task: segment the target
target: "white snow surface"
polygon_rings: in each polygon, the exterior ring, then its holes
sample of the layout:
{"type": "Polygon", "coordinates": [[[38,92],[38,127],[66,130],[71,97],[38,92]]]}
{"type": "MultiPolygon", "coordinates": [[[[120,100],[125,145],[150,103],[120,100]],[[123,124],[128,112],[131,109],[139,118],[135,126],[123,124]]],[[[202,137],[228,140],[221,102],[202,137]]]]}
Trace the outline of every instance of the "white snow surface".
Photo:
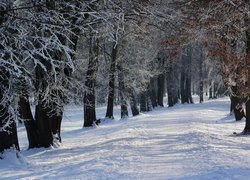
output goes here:
{"type": "MultiPolygon", "coordinates": [[[[62,133],[63,143],[59,148],[38,149],[26,150],[28,145],[26,134],[24,127],[18,127],[19,138],[22,151],[18,160],[13,151],[5,152],[4,155],[5,159],[0,161],[0,179],[117,179],[210,179],[249,179],[250,171],[250,137],[246,136],[232,136],[233,131],[241,132],[244,127],[245,121],[235,122],[234,117],[229,115],[229,107],[230,103],[228,97],[224,97],[216,100],[207,101],[201,104],[185,105],[180,105],[170,108],[166,107],[162,108],[157,108],[153,111],[125,119],[119,119],[119,107],[115,108],[115,119],[106,121],[98,126],[90,128],[82,128],[83,122],[83,116],[82,107],[74,106],[67,106],[62,125],[62,133]]],[[[101,107],[97,109],[97,117],[104,117],[105,113],[105,107],[101,107]]]]}

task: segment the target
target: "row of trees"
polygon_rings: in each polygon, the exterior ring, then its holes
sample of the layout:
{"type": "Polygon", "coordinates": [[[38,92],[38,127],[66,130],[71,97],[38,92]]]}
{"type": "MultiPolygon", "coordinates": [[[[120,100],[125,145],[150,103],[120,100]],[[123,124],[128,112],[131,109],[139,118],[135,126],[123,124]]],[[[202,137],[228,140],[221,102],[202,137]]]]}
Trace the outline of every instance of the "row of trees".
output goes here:
{"type": "MultiPolygon", "coordinates": [[[[100,122],[96,119],[95,102],[107,104],[106,118],[113,118],[113,107],[116,102],[121,106],[121,118],[128,117],[128,107],[131,107],[133,117],[141,112],[149,111],[158,106],[163,106],[163,97],[167,91],[168,97],[168,105],[172,106],[178,102],[187,103],[193,103],[192,93],[196,92],[200,97],[200,103],[204,100],[204,93],[209,94],[209,98],[213,98],[224,93],[224,83],[230,87],[237,87],[232,82],[233,76],[238,87],[231,91],[234,112],[242,112],[240,108],[244,98],[248,96],[247,69],[249,45],[247,23],[249,10],[247,1],[215,1],[217,2],[184,0],[170,2],[154,1],[106,1],[98,0],[94,1],[48,0],[4,0],[0,5],[0,102],[0,152],[13,146],[19,150],[16,126],[16,120],[22,120],[26,128],[29,142],[29,148],[40,147],[48,147],[61,142],[60,130],[63,113],[63,108],[66,103],[83,103],[84,109],[84,128],[100,122]],[[234,39],[239,44],[235,53],[231,44],[234,39]],[[243,30],[239,33],[234,26],[241,25],[243,30]],[[31,101],[35,107],[35,112],[31,113],[31,101]],[[225,11],[219,11],[220,7],[225,11]]],[[[247,124],[244,132],[248,132],[249,114],[247,102],[247,124]]]]}
{"type": "MultiPolygon", "coordinates": [[[[16,121],[22,119],[26,128],[30,148],[39,147],[48,147],[61,141],[60,130],[63,113],[63,106],[78,94],[82,96],[85,111],[84,116],[84,126],[92,126],[96,120],[95,113],[95,92],[98,78],[96,73],[101,70],[100,66],[105,63],[109,65],[108,69],[102,69],[108,77],[108,99],[107,118],[113,118],[114,89],[116,85],[115,78],[119,68],[119,89],[127,89],[134,105],[134,113],[138,114],[135,102],[134,89],[125,87],[124,75],[126,70],[121,59],[120,49],[128,48],[131,52],[135,50],[123,44],[131,37],[129,33],[133,33],[133,37],[140,39],[143,35],[139,35],[139,29],[145,36],[147,33],[144,26],[143,19],[150,19],[154,17],[147,8],[147,2],[135,1],[103,1],[99,0],[93,1],[77,1],[65,0],[61,1],[47,0],[5,0],[0,3],[0,28],[1,52],[0,67],[1,71],[0,112],[1,121],[0,126],[0,151],[14,146],[19,150],[16,126],[16,121]],[[78,58],[78,52],[87,50],[87,63],[78,58]],[[35,111],[33,115],[31,108],[30,99],[34,99],[35,111]],[[85,46],[78,50],[79,42],[85,46]]],[[[143,62],[143,57],[132,60],[125,53],[123,58],[128,58],[127,62],[133,68],[148,69],[147,63],[138,63],[137,67],[131,64],[137,60],[143,62]]],[[[134,77],[125,81],[135,83],[149,75],[134,71],[134,77]]],[[[122,100],[125,114],[126,102],[122,100]]],[[[138,39],[137,43],[143,41],[138,39]]],[[[121,98],[125,96],[121,94],[121,98]]]]}
{"type": "MultiPolygon", "coordinates": [[[[249,12],[250,0],[235,0],[225,1],[217,0],[215,1],[183,1],[178,5],[182,9],[183,15],[181,20],[186,22],[187,18],[189,19],[188,23],[179,32],[180,36],[179,41],[189,42],[190,38],[195,39],[199,39],[204,45],[208,54],[208,56],[214,60],[214,64],[220,67],[221,74],[224,82],[230,89],[231,105],[231,109],[235,114],[236,120],[239,120],[246,116],[246,124],[242,134],[249,134],[250,128],[250,122],[249,81],[249,45],[250,38],[249,33],[250,28],[249,25],[249,12]],[[242,105],[244,102],[246,106],[246,111],[244,112],[242,105]]],[[[172,42],[167,42],[167,44],[171,44],[172,42]]]]}

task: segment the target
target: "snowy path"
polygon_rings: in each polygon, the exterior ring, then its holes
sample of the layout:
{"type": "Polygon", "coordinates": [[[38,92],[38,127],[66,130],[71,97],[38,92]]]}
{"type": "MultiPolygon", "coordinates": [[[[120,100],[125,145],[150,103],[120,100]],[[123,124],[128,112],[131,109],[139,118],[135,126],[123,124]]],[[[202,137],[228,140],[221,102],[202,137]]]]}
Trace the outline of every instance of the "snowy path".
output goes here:
{"type": "MultiPolygon", "coordinates": [[[[22,152],[25,162],[20,162],[16,160],[8,153],[6,160],[0,162],[0,178],[21,179],[19,178],[30,179],[130,179],[249,179],[250,171],[250,137],[235,137],[231,135],[233,131],[241,131],[244,126],[244,122],[231,122],[233,117],[225,118],[228,114],[229,108],[229,98],[223,98],[216,100],[206,102],[202,104],[186,105],[179,105],[173,108],[159,108],[155,111],[125,120],[115,120],[104,123],[98,127],[85,129],[81,129],[82,123],[82,114],[81,109],[72,111],[68,110],[63,125],[63,146],[56,149],[38,149],[22,152]]],[[[27,145],[24,128],[22,126],[19,130],[22,149],[26,149],[27,145]]],[[[99,117],[105,112],[101,107],[99,117]]]]}

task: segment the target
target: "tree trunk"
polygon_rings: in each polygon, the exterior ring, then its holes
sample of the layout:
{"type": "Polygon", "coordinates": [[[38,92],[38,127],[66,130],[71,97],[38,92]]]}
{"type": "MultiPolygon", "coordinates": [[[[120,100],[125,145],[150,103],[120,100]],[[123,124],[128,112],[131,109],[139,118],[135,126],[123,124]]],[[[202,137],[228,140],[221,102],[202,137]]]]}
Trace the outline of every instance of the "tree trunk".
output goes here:
{"type": "Polygon", "coordinates": [[[19,104],[19,111],[20,115],[23,120],[26,130],[29,143],[29,149],[31,148],[35,148],[40,147],[38,136],[39,135],[38,133],[37,126],[32,114],[28,97],[28,95],[24,95],[27,97],[20,97],[19,104]]]}
{"type": "Polygon", "coordinates": [[[236,86],[232,86],[231,88],[232,90],[232,94],[230,98],[231,100],[231,107],[235,116],[236,121],[238,121],[242,119],[244,116],[245,118],[245,114],[242,106],[242,102],[240,98],[237,96],[238,92],[237,93],[237,88],[236,86]]]}
{"type": "Polygon", "coordinates": [[[250,101],[248,96],[248,99],[246,103],[246,120],[245,127],[243,131],[243,134],[250,134],[250,101]]]}
{"type": "Polygon", "coordinates": [[[12,119],[8,119],[8,117],[6,117],[10,114],[6,113],[5,113],[7,109],[4,106],[3,108],[0,104],[1,111],[0,112],[1,119],[0,123],[0,127],[1,129],[6,125],[6,121],[7,119],[10,120],[9,126],[0,131],[0,140],[1,138],[0,145],[0,152],[1,154],[4,150],[12,148],[12,147],[16,149],[17,150],[19,150],[19,146],[17,134],[17,130],[15,121],[12,119]],[[4,113],[6,114],[3,114],[4,113]]]}
{"type": "Polygon", "coordinates": [[[121,119],[128,117],[128,110],[126,101],[123,96],[122,94],[121,99],[121,119]]]}
{"type": "Polygon", "coordinates": [[[10,112],[11,100],[10,100],[13,95],[9,90],[9,80],[10,76],[8,72],[3,68],[5,67],[0,67],[0,74],[1,72],[0,81],[0,85],[1,83],[0,90],[0,153],[4,151],[5,149],[9,149],[13,147],[18,150],[19,150],[19,146],[17,134],[16,123],[14,118],[12,114],[10,114],[14,112],[10,112]]]}
{"type": "Polygon", "coordinates": [[[44,71],[42,67],[38,66],[37,66],[35,70],[36,70],[36,81],[35,86],[37,93],[38,98],[37,100],[37,104],[35,108],[35,117],[39,138],[38,136],[40,146],[46,148],[51,146],[52,144],[53,146],[53,140],[51,123],[49,119],[48,115],[50,111],[48,107],[47,109],[48,104],[45,103],[44,98],[45,90],[48,85],[46,73],[44,71]]]}
{"type": "Polygon", "coordinates": [[[42,148],[43,147],[47,148],[49,147],[54,144],[53,143],[52,129],[50,120],[48,116],[48,108],[44,107],[46,106],[43,101],[41,95],[39,95],[38,104],[36,105],[35,112],[35,117],[38,129],[39,135],[39,142],[42,148]]]}
{"type": "Polygon", "coordinates": [[[109,89],[108,100],[107,107],[106,118],[111,118],[111,119],[115,118],[113,116],[113,109],[114,99],[115,83],[115,78],[116,64],[118,49],[117,50],[117,45],[115,44],[112,49],[111,60],[110,68],[109,83],[109,89]]]}
{"type": "Polygon", "coordinates": [[[209,99],[212,99],[213,95],[212,97],[212,82],[210,83],[209,92],[209,99]]]}
{"type": "Polygon", "coordinates": [[[96,120],[96,114],[95,105],[96,97],[95,93],[96,83],[96,78],[98,69],[99,53],[99,42],[97,38],[93,35],[91,35],[90,40],[89,62],[88,67],[87,74],[86,78],[85,85],[87,89],[85,92],[84,99],[84,127],[88,127],[93,125],[93,124],[96,120]]]}
{"type": "Polygon", "coordinates": [[[129,93],[129,95],[130,105],[133,117],[134,116],[140,115],[139,114],[139,110],[138,110],[135,96],[130,89],[128,93],[129,93]]]}
{"type": "Polygon", "coordinates": [[[150,87],[149,92],[152,105],[152,106],[154,109],[157,105],[157,98],[155,84],[155,78],[151,78],[150,83],[150,87]]]}
{"type": "Polygon", "coordinates": [[[200,89],[199,95],[200,99],[200,103],[202,103],[204,101],[203,94],[203,82],[201,79],[200,82],[199,89],[200,87],[199,91],[200,89]]]}
{"type": "Polygon", "coordinates": [[[192,56],[191,49],[191,45],[188,45],[184,50],[184,52],[181,58],[182,63],[181,70],[181,86],[180,84],[181,90],[181,100],[182,104],[187,103],[193,103],[191,91],[191,60],[192,56]]]}
{"type": "Polygon", "coordinates": [[[140,112],[147,112],[148,110],[147,101],[147,97],[146,92],[142,92],[140,98],[140,112]]]}
{"type": "MultiPolygon", "coordinates": [[[[248,81],[246,85],[249,87],[250,85],[250,81],[249,83],[250,77],[250,72],[249,74],[250,68],[249,70],[250,58],[250,32],[249,27],[246,31],[246,57],[245,61],[246,59],[246,64],[248,68],[247,71],[248,69],[248,81]]],[[[250,95],[248,94],[246,105],[246,120],[245,127],[243,131],[243,133],[248,134],[250,134],[250,95]]],[[[250,0],[249,2],[249,0],[247,1],[248,7],[248,12],[249,10],[250,0]]],[[[247,23],[249,22],[244,22],[247,23]]]]}
{"type": "Polygon", "coordinates": [[[167,82],[167,86],[168,102],[168,106],[170,107],[174,106],[174,100],[175,102],[174,97],[175,99],[174,95],[173,82],[173,75],[172,68],[172,64],[170,64],[169,71],[167,74],[166,80],[167,82]]]}
{"type": "Polygon", "coordinates": [[[200,56],[199,65],[199,74],[200,78],[199,87],[199,92],[200,102],[201,104],[204,100],[203,95],[204,94],[203,89],[203,49],[201,48],[200,56]]]}
{"type": "Polygon", "coordinates": [[[83,126],[85,127],[89,127],[94,125],[92,124],[96,121],[96,117],[95,102],[95,90],[92,90],[91,94],[90,94],[87,92],[85,92],[84,97],[84,124],[83,126]]]}
{"type": "MultiPolygon", "coordinates": [[[[19,144],[17,134],[16,124],[15,120],[13,116],[13,112],[11,112],[11,99],[14,98],[12,92],[10,92],[10,83],[9,78],[10,80],[10,75],[7,69],[5,68],[11,68],[2,64],[6,64],[5,63],[1,63],[0,70],[0,153],[7,149],[14,148],[19,151],[19,144]]],[[[0,9],[0,26],[8,19],[5,15],[9,12],[3,7],[5,6],[1,6],[0,9]]],[[[3,53],[2,54],[2,50],[6,48],[1,45],[0,43],[1,58],[8,59],[7,55],[3,53]]],[[[11,7],[13,2],[8,5],[11,7]]]]}
{"type": "Polygon", "coordinates": [[[153,109],[152,100],[151,102],[150,94],[151,90],[150,92],[150,84],[148,87],[147,94],[146,92],[147,96],[147,109],[148,107],[147,111],[152,111],[153,109]]]}
{"type": "Polygon", "coordinates": [[[217,97],[217,86],[215,82],[214,81],[213,88],[213,99],[216,99],[217,97]]]}
{"type": "Polygon", "coordinates": [[[194,104],[193,103],[193,102],[191,90],[191,74],[189,74],[186,80],[187,80],[186,86],[187,84],[187,89],[186,92],[187,90],[188,103],[194,104]]]}
{"type": "Polygon", "coordinates": [[[184,71],[185,70],[182,70],[181,75],[181,82],[180,80],[181,86],[181,102],[182,104],[187,103],[188,103],[188,99],[186,85],[187,87],[186,82],[187,82],[186,79],[186,75],[184,71]]]}
{"type": "Polygon", "coordinates": [[[158,105],[162,107],[164,106],[163,102],[165,87],[165,76],[164,74],[160,74],[158,77],[158,90],[157,94],[158,102],[157,100],[158,105]]]}
{"type": "Polygon", "coordinates": [[[52,108],[50,108],[49,119],[49,120],[51,123],[51,127],[53,138],[53,144],[51,145],[56,145],[57,142],[62,142],[61,133],[61,124],[63,116],[63,109],[62,105],[60,108],[59,104],[55,104],[55,102],[52,102],[52,108]]]}
{"type": "Polygon", "coordinates": [[[118,72],[119,89],[120,102],[121,108],[121,119],[128,117],[128,112],[127,103],[125,97],[126,91],[124,79],[123,69],[121,65],[119,65],[117,66],[118,72]]]}

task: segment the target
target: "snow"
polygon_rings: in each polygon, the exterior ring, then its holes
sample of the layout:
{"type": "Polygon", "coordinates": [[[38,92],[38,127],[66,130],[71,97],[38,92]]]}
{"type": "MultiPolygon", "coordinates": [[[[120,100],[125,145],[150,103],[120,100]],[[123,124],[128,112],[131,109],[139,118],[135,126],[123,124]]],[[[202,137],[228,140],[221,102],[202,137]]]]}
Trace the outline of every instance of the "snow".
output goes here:
{"type": "MultiPolygon", "coordinates": [[[[28,146],[24,127],[18,127],[21,149],[20,160],[15,158],[15,154],[12,150],[4,153],[5,159],[0,161],[0,179],[93,179],[249,179],[250,169],[250,145],[248,136],[244,136],[236,137],[231,134],[235,131],[240,132],[244,127],[244,121],[235,122],[233,116],[229,116],[229,98],[225,97],[215,100],[206,101],[202,104],[184,105],[180,105],[170,108],[158,108],[151,112],[142,114],[136,117],[131,117],[123,120],[119,119],[119,108],[115,108],[115,120],[107,120],[98,126],[91,128],[82,128],[83,122],[83,117],[82,107],[74,106],[67,107],[62,126],[62,131],[63,145],[58,148],[38,149],[26,150],[28,146]]],[[[104,117],[105,113],[105,108],[101,107],[97,109],[98,117],[104,117]]]]}

